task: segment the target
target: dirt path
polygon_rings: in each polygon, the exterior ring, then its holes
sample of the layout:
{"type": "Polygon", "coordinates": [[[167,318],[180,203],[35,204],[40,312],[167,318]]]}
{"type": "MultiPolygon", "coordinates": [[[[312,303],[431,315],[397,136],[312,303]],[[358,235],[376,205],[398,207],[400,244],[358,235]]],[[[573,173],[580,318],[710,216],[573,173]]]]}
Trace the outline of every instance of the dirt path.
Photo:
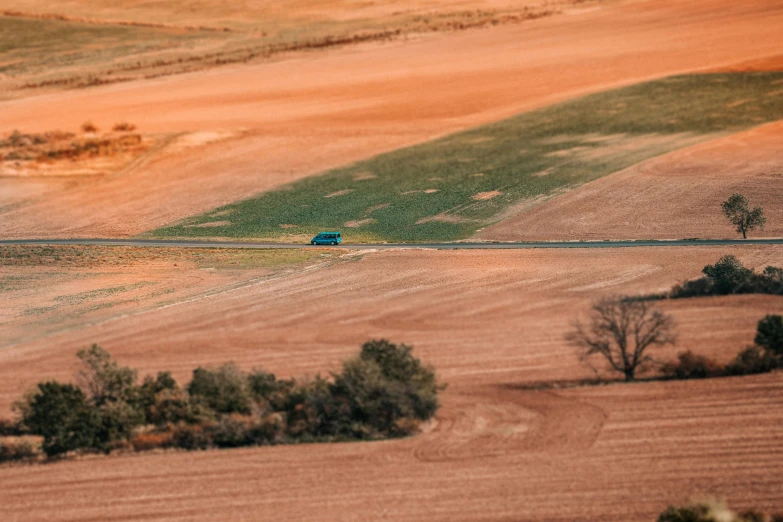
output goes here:
{"type": "MultiPolygon", "coordinates": [[[[123,119],[134,122],[145,132],[195,132],[220,131],[240,133],[245,137],[160,156],[132,175],[106,178],[47,193],[3,212],[3,237],[125,236],[135,234],[345,163],[577,95],[659,76],[730,64],[780,52],[783,3],[764,1],[740,3],[723,0],[693,0],[682,2],[651,0],[608,4],[601,8],[523,24],[385,45],[366,45],[325,54],[302,54],[281,62],[226,69],[39,97],[1,104],[0,133],[19,128],[28,131],[75,128],[88,118],[103,128],[123,119]]],[[[4,198],[17,202],[28,198],[26,185],[4,198]]]]}

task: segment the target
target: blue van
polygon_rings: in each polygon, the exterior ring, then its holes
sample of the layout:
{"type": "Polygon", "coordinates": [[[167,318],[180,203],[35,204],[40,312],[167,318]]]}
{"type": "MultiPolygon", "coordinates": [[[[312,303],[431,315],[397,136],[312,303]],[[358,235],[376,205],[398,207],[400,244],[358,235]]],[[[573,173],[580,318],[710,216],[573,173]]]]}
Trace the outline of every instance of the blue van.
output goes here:
{"type": "Polygon", "coordinates": [[[342,241],[340,232],[322,232],[312,238],[311,243],[313,245],[337,245],[342,241]]]}

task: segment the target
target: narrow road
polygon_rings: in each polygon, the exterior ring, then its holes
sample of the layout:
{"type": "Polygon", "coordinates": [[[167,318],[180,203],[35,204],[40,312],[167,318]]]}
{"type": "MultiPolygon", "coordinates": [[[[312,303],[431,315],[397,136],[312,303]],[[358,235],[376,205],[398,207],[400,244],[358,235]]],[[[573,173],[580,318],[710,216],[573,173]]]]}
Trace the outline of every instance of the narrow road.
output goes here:
{"type": "MultiPolygon", "coordinates": [[[[783,238],[777,239],[713,239],[667,240],[614,241],[532,242],[472,242],[424,243],[396,243],[356,244],[342,243],[338,247],[352,249],[373,249],[418,248],[451,250],[462,249],[523,249],[546,248],[607,248],[630,247],[673,247],[706,246],[761,245],[783,245],[783,238]]],[[[0,240],[0,245],[87,245],[151,247],[210,248],[265,249],[283,249],[316,248],[308,244],[245,242],[139,239],[18,239],[14,240],[0,240]]]]}

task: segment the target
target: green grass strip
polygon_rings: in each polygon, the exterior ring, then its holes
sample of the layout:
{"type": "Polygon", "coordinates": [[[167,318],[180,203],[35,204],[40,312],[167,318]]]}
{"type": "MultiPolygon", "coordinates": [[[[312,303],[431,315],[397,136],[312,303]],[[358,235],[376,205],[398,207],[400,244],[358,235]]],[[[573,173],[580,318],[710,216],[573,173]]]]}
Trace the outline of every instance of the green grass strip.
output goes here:
{"type": "Polygon", "coordinates": [[[342,230],[345,241],[417,241],[462,239],[534,199],[551,195],[628,167],[639,162],[705,140],[783,118],[783,72],[684,75],[672,77],[579,98],[415,146],[401,149],[312,177],[152,232],[157,237],[216,237],[303,240],[322,230],[342,230]]]}

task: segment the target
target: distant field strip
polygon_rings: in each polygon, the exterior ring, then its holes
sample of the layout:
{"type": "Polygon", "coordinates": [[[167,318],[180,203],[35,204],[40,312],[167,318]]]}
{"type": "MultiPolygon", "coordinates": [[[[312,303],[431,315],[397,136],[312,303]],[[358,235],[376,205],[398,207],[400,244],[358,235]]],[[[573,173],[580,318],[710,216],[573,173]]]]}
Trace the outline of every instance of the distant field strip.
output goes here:
{"type": "Polygon", "coordinates": [[[294,183],[151,232],[156,237],[212,237],[302,240],[321,230],[340,229],[348,241],[423,241],[464,239],[483,227],[548,196],[620,170],[647,159],[710,139],[783,118],[783,72],[686,75],[677,76],[579,98],[415,146],[388,153],[294,183]]]}

